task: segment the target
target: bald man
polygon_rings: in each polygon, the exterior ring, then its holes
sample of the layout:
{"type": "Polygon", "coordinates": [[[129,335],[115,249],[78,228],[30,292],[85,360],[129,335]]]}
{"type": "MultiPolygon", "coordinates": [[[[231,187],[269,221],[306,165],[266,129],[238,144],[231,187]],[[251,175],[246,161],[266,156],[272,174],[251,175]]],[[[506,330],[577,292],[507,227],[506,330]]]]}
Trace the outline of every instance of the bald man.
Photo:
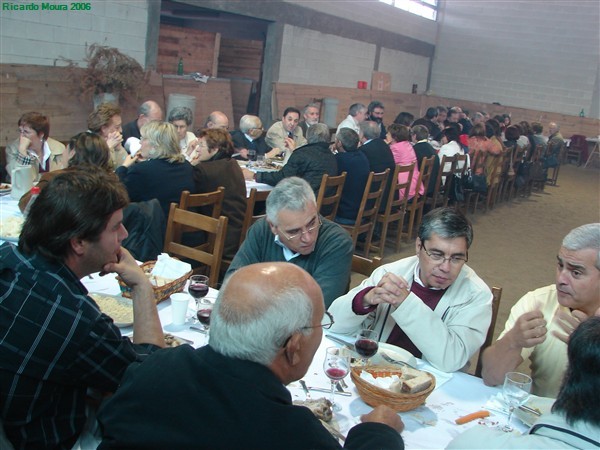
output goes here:
{"type": "Polygon", "coordinates": [[[122,128],[122,144],[124,147],[130,136],[141,140],[141,132],[140,134],[141,127],[147,123],[154,121],[163,121],[163,113],[162,109],[158,103],[152,100],[148,100],[141,104],[138,110],[138,118],[126,124],[122,128]]]}
{"type": "Polygon", "coordinates": [[[205,123],[205,128],[218,128],[226,130],[230,129],[229,128],[229,120],[227,116],[222,112],[218,111],[214,111],[209,114],[205,123]]]}
{"type": "MultiPolygon", "coordinates": [[[[232,275],[222,288],[212,314],[209,345],[198,349],[185,345],[163,352],[134,366],[128,371],[117,393],[109,399],[99,414],[99,420],[103,427],[104,439],[99,449],[135,447],[149,449],[201,447],[215,449],[250,448],[273,449],[335,449],[342,448],[307,408],[292,405],[291,395],[284,385],[304,377],[321,342],[324,311],[322,294],[318,285],[307,272],[289,263],[261,263],[242,268],[232,275]],[[166,403],[177,416],[164,415],[166,403]]],[[[362,423],[351,429],[345,442],[345,448],[374,448],[403,449],[403,442],[399,433],[404,428],[400,417],[389,408],[381,406],[361,417],[362,423]]]]}

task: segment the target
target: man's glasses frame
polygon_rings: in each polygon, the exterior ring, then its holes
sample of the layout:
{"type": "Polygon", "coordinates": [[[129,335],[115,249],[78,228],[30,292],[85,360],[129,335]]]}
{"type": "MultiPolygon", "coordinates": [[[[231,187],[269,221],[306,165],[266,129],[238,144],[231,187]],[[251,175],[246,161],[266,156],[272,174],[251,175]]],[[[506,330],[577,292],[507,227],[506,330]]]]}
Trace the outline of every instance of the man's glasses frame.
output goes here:
{"type": "Polygon", "coordinates": [[[317,221],[314,225],[309,227],[305,230],[291,236],[286,233],[282,230],[277,227],[282,235],[288,240],[291,241],[300,237],[304,235],[305,234],[310,233],[318,229],[322,226],[322,223],[321,218],[317,215],[316,217],[317,221]]]}
{"type": "MultiPolygon", "coordinates": [[[[326,311],[324,314],[322,321],[320,325],[312,326],[304,326],[297,330],[298,331],[309,329],[317,328],[330,329],[335,322],[333,316],[330,312],[326,311]]],[[[281,346],[282,348],[286,347],[292,336],[291,334],[284,342],[281,346]]]]}
{"type": "Polygon", "coordinates": [[[468,260],[468,251],[466,257],[459,256],[455,256],[445,257],[445,255],[437,253],[431,253],[426,249],[424,241],[421,241],[421,246],[426,254],[431,260],[436,262],[442,264],[447,261],[454,265],[465,264],[468,260]]]}

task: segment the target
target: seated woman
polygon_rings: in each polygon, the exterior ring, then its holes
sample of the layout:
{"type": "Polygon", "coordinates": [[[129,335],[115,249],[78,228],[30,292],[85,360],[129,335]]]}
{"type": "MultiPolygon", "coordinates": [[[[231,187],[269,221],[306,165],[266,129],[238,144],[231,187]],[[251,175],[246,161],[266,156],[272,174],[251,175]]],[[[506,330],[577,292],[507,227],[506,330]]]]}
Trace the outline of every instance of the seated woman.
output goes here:
{"type": "Polygon", "coordinates": [[[225,259],[232,260],[239,246],[242,227],[246,209],[246,187],[243,173],[237,161],[231,158],[234,151],[233,143],[228,132],[222,129],[213,128],[211,129],[203,129],[198,136],[198,157],[195,161],[196,165],[193,171],[193,176],[195,183],[195,190],[199,193],[216,191],[218,187],[223,186],[225,191],[222,207],[222,215],[228,217],[228,222],[223,257],[225,259]]]}
{"type": "MultiPolygon", "coordinates": [[[[487,180],[488,186],[491,182],[492,176],[493,174],[491,168],[495,163],[494,158],[500,158],[504,150],[501,137],[502,131],[500,123],[494,119],[490,119],[486,121],[486,135],[491,143],[489,152],[492,157],[489,157],[486,162],[487,180]]],[[[497,172],[501,170],[501,168],[498,164],[497,172]]]]}
{"type": "MultiPolygon", "coordinates": [[[[98,134],[87,132],[82,132],[72,137],[68,144],[65,152],[68,157],[68,168],[86,164],[97,167],[108,171],[111,169],[109,148],[104,140],[98,134]]],[[[63,169],[55,171],[43,173],[37,185],[41,190],[57,175],[63,172],[63,169]]],[[[22,213],[30,200],[31,194],[28,192],[22,196],[19,202],[19,207],[22,213]]]]}
{"type": "Polygon", "coordinates": [[[187,129],[193,124],[193,114],[189,107],[181,106],[177,106],[170,111],[167,120],[175,126],[179,140],[179,146],[182,152],[185,156],[186,160],[191,161],[193,157],[193,151],[197,142],[196,136],[187,129]]]}
{"type": "MultiPolygon", "coordinates": [[[[451,126],[446,128],[442,132],[442,137],[441,141],[442,145],[438,154],[438,157],[441,163],[443,156],[447,156],[464,155],[465,153],[459,141],[459,132],[456,128],[451,126]]],[[[446,163],[446,167],[441,168],[441,170],[446,171],[450,170],[451,166],[451,163],[446,163]]],[[[462,170],[462,166],[464,163],[458,168],[462,170]]],[[[441,181],[445,182],[445,178],[441,181]]]]}
{"type": "Polygon", "coordinates": [[[122,127],[121,110],[117,105],[110,103],[103,103],[96,108],[88,117],[88,130],[101,136],[106,142],[110,150],[111,165],[113,169],[121,165],[128,153],[122,145],[122,127]]]}
{"type": "MultiPolygon", "coordinates": [[[[423,185],[417,186],[418,181],[420,174],[417,162],[417,158],[414,149],[410,142],[410,127],[394,123],[387,126],[387,140],[390,144],[390,147],[396,164],[405,165],[409,165],[415,162],[411,184],[409,191],[409,199],[414,197],[418,189],[419,195],[423,195],[424,191],[423,185]]],[[[398,176],[398,183],[404,183],[407,181],[408,173],[400,173],[398,176]]]]}
{"type": "Polygon", "coordinates": [[[171,202],[179,203],[181,192],[186,190],[196,193],[193,177],[193,168],[180,151],[177,133],[175,126],[166,122],[153,121],[145,124],[141,130],[141,147],[138,153],[134,156],[127,155],[123,164],[115,171],[126,187],[131,201],[136,202],[150,200],[155,198],[160,202],[165,218],[168,217],[171,202]]]}
{"type": "Polygon", "coordinates": [[[6,169],[10,178],[13,169],[22,166],[32,166],[34,169],[36,179],[40,173],[44,173],[62,169],[66,166],[67,161],[65,151],[65,146],[60,142],[49,137],[50,124],[47,116],[37,112],[29,112],[22,115],[18,121],[18,126],[20,137],[9,144],[6,148],[6,152],[7,164],[6,169]]]}
{"type": "MultiPolygon", "coordinates": [[[[473,162],[477,160],[479,153],[483,153],[484,155],[489,154],[492,147],[490,140],[486,136],[486,131],[484,123],[476,123],[471,130],[468,140],[469,152],[471,161],[473,162]]],[[[474,172],[478,175],[483,174],[483,167],[476,167],[474,172]]]]}

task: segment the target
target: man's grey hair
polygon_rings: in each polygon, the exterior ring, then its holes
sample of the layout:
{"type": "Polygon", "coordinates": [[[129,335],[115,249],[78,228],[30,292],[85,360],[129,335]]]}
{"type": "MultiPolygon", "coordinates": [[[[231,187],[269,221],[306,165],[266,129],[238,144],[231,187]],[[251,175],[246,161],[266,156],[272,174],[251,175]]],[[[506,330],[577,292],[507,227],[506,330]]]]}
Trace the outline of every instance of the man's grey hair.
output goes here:
{"type": "Polygon", "coordinates": [[[354,103],[356,104],[352,104],[349,109],[349,116],[350,114],[353,118],[354,117],[360,112],[364,110],[367,110],[367,108],[364,104],[360,103],[354,103]]]}
{"type": "Polygon", "coordinates": [[[359,128],[362,134],[366,139],[366,140],[370,140],[375,139],[380,137],[380,129],[379,124],[374,121],[364,121],[359,124],[359,128]]]}
{"type": "Polygon", "coordinates": [[[430,239],[434,233],[444,239],[451,239],[464,237],[467,242],[467,248],[470,248],[473,238],[473,230],[470,221],[459,211],[452,207],[447,207],[443,208],[436,208],[425,215],[419,228],[418,236],[422,242],[430,239]]]}
{"type": "Polygon", "coordinates": [[[308,144],[323,143],[329,143],[331,138],[331,137],[328,125],[322,123],[318,123],[308,128],[306,139],[308,144]]]}
{"type": "Polygon", "coordinates": [[[146,115],[146,116],[150,114],[153,105],[151,101],[146,101],[139,106],[138,111],[138,115],[146,115]]]}
{"type": "Polygon", "coordinates": [[[380,101],[373,101],[371,102],[370,102],[367,109],[369,113],[369,114],[373,112],[375,108],[378,108],[385,109],[384,104],[380,101]]]}
{"type": "Polygon", "coordinates": [[[416,125],[411,128],[411,133],[414,134],[417,139],[417,141],[420,141],[428,138],[429,134],[429,131],[427,127],[423,125],[416,125]]]}
{"type": "Polygon", "coordinates": [[[303,108],[302,113],[303,115],[306,114],[309,108],[315,108],[319,110],[320,110],[320,105],[316,103],[313,102],[308,104],[303,108]]]}
{"type": "Polygon", "coordinates": [[[343,147],[346,152],[353,152],[357,151],[358,147],[359,139],[359,135],[353,130],[349,128],[342,128],[336,135],[336,139],[341,143],[343,147]]]}
{"type": "Polygon", "coordinates": [[[313,306],[310,297],[299,287],[291,285],[273,294],[275,298],[258,303],[255,308],[241,307],[241,302],[223,302],[223,298],[227,293],[229,278],[220,291],[211,316],[211,325],[209,343],[212,348],[219,353],[226,356],[254,362],[266,366],[270,365],[287,338],[300,331],[304,334],[310,334],[313,330],[304,327],[312,326],[313,306]]]}
{"type": "Polygon", "coordinates": [[[598,251],[598,254],[596,258],[595,267],[600,271],[600,223],[592,223],[583,225],[572,230],[566,235],[562,242],[563,247],[569,250],[574,251],[586,249],[593,249],[598,251]]]}
{"type": "Polygon", "coordinates": [[[168,118],[168,122],[173,123],[174,121],[181,120],[185,121],[186,125],[189,126],[193,123],[193,114],[190,108],[183,106],[175,106],[169,113],[168,118]]]}
{"type": "Polygon", "coordinates": [[[245,115],[240,118],[239,127],[240,131],[247,134],[250,129],[261,128],[262,123],[259,117],[252,115],[245,115]]]}
{"type": "Polygon", "coordinates": [[[304,179],[297,177],[288,177],[280,181],[270,193],[266,201],[266,216],[270,223],[277,227],[278,223],[278,215],[281,210],[286,209],[292,211],[304,211],[310,202],[316,205],[316,201],[314,192],[308,183],[304,179]]]}

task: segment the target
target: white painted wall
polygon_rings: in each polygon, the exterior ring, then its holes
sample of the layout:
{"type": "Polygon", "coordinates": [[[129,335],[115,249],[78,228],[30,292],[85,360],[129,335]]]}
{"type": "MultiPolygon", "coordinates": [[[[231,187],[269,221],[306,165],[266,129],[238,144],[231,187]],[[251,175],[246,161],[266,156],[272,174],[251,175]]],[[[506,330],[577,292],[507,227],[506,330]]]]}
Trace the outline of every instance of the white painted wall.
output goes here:
{"type": "Polygon", "coordinates": [[[429,63],[430,58],[404,52],[383,48],[382,47],[380,56],[379,71],[386,72],[391,74],[391,90],[394,92],[412,92],[412,84],[418,84],[418,89],[417,93],[421,94],[425,92],[426,88],[429,63]]]}
{"type": "MultiPolygon", "coordinates": [[[[599,51],[600,1],[577,0],[550,2],[520,0],[514,1],[499,0],[469,1],[446,0],[445,13],[440,15],[441,25],[432,72],[431,89],[440,96],[486,102],[497,102],[506,105],[577,115],[583,107],[588,117],[597,91],[599,51]]],[[[598,117],[597,105],[592,112],[598,117]]]]}
{"type": "Polygon", "coordinates": [[[96,43],[118,48],[144,66],[146,54],[146,35],[148,16],[148,0],[95,0],[87,1],[90,5],[90,11],[68,11],[42,10],[42,3],[71,5],[70,1],[30,1],[14,0],[8,3],[19,5],[36,4],[40,9],[33,11],[0,10],[0,63],[7,63],[46,65],[66,65],[60,61],[60,56],[80,63],[84,58],[86,44],[96,43]]]}

